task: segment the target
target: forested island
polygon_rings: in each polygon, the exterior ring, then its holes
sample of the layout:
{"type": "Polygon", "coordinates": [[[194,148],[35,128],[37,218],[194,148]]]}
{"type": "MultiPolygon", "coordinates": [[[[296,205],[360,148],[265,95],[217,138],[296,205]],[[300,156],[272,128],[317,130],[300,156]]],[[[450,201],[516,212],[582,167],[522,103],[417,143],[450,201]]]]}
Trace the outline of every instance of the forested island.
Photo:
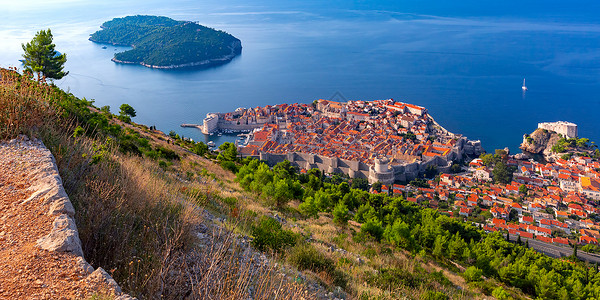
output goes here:
{"type": "Polygon", "coordinates": [[[112,60],[117,63],[132,64],[140,64],[147,67],[165,69],[188,67],[217,65],[228,62],[242,51],[241,41],[235,37],[223,31],[212,29],[190,21],[179,21],[166,17],[137,15],[114,19],[101,25],[102,29],[92,34],[90,40],[94,42],[123,46],[131,46],[133,49],[115,54],[112,60]]]}

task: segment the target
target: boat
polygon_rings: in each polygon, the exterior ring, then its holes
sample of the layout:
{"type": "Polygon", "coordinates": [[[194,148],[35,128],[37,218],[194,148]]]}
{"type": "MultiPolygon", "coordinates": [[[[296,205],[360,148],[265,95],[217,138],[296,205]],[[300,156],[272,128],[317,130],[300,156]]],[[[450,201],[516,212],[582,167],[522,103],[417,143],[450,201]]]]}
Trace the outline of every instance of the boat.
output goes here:
{"type": "Polygon", "coordinates": [[[525,77],[523,80],[522,90],[525,91],[529,90],[528,89],[526,86],[525,81],[525,77]]]}
{"type": "Polygon", "coordinates": [[[206,144],[210,147],[215,147],[215,143],[212,141],[210,141],[206,144]]]}

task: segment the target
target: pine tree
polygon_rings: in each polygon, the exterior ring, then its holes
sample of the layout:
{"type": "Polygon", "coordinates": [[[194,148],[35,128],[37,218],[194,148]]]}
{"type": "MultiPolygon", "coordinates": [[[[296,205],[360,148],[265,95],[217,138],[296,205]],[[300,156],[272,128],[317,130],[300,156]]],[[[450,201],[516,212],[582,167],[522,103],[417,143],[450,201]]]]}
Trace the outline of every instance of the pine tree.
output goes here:
{"type": "Polygon", "coordinates": [[[435,240],[434,242],[433,255],[434,255],[438,257],[442,257],[444,256],[446,240],[445,236],[442,235],[438,235],[435,240]]]}
{"type": "Polygon", "coordinates": [[[38,80],[41,80],[43,77],[55,79],[61,79],[69,73],[63,70],[66,59],[66,54],[59,54],[55,49],[55,45],[52,43],[53,37],[50,29],[39,31],[29,43],[21,45],[24,51],[23,57],[24,59],[24,65],[26,72],[37,75],[38,80]]]}

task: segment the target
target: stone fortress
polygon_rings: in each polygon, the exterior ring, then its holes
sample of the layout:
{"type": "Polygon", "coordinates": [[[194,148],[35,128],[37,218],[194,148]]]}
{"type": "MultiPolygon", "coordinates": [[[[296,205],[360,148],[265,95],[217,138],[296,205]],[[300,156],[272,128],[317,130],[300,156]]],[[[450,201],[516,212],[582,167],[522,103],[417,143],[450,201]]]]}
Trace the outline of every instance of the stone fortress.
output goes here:
{"type": "Polygon", "coordinates": [[[342,173],[352,178],[364,178],[373,183],[378,181],[388,185],[396,181],[409,181],[424,173],[429,166],[434,167],[443,172],[447,172],[454,161],[460,160],[466,156],[477,156],[484,151],[479,141],[470,141],[466,137],[449,132],[435,122],[424,107],[390,100],[335,102],[326,100],[318,100],[311,104],[286,104],[246,109],[241,107],[230,113],[208,113],[202,125],[197,125],[206,135],[219,131],[251,131],[244,145],[239,147],[240,156],[255,157],[265,161],[271,166],[286,160],[302,169],[316,168],[331,174],[342,173]]]}
{"type": "Polygon", "coordinates": [[[546,130],[555,132],[561,135],[566,138],[578,138],[578,129],[576,124],[570,122],[562,121],[558,121],[556,122],[550,122],[538,123],[538,128],[542,129],[546,129],[546,130]]]}
{"type": "Polygon", "coordinates": [[[263,127],[263,125],[274,122],[274,118],[270,115],[262,116],[261,115],[249,117],[244,115],[246,109],[242,108],[237,108],[234,112],[224,113],[209,113],[203,121],[203,125],[196,126],[205,134],[212,134],[216,132],[228,130],[236,132],[240,132],[251,131],[255,129],[263,127]]]}

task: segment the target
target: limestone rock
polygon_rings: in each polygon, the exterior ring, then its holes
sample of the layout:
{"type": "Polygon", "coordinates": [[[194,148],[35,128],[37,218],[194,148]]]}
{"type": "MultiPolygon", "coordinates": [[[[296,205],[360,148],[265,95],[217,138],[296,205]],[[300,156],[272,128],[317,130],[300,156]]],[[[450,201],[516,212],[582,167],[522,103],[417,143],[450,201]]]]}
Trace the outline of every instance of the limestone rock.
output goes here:
{"type": "Polygon", "coordinates": [[[74,207],[73,206],[67,197],[54,201],[51,205],[48,213],[51,215],[58,215],[65,214],[72,217],[75,213],[74,207]]]}
{"type": "Polygon", "coordinates": [[[94,268],[82,257],[80,256],[76,258],[77,266],[86,274],[91,274],[94,270],[94,268]]]}
{"type": "Polygon", "coordinates": [[[523,143],[521,144],[520,149],[526,152],[537,154],[542,154],[548,156],[552,154],[551,149],[558,141],[560,137],[557,133],[538,128],[530,135],[524,135],[523,139],[523,143]]]}
{"type": "Polygon", "coordinates": [[[65,228],[60,230],[53,230],[47,235],[39,239],[36,244],[39,247],[46,250],[51,251],[70,252],[78,256],[83,256],[80,239],[79,239],[77,231],[69,228],[65,228]]]}
{"type": "Polygon", "coordinates": [[[121,289],[114,279],[103,269],[99,267],[86,278],[88,281],[96,283],[103,285],[101,286],[109,287],[112,292],[116,295],[121,295],[122,293],[121,289]]]}
{"type": "Polygon", "coordinates": [[[75,221],[69,216],[65,214],[62,214],[54,220],[53,225],[53,230],[59,230],[66,229],[77,230],[76,227],[75,221]]]}

